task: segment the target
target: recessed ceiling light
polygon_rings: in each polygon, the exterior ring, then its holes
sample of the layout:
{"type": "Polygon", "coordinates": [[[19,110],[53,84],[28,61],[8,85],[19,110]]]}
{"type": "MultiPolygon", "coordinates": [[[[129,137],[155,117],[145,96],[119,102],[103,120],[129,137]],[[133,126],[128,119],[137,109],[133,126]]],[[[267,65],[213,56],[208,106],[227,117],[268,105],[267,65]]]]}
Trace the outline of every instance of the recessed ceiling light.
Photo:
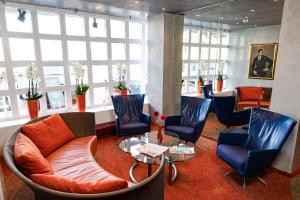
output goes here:
{"type": "Polygon", "coordinates": [[[236,25],[237,23],[237,25],[241,23],[237,22],[236,25]]]}
{"type": "Polygon", "coordinates": [[[220,20],[224,20],[224,17],[221,17],[220,20]]]}
{"type": "Polygon", "coordinates": [[[135,0],[135,1],[133,2],[137,4],[141,2],[137,0],[135,0]]]}
{"type": "Polygon", "coordinates": [[[195,16],[199,17],[202,15],[198,14],[195,16]]]}
{"type": "Polygon", "coordinates": [[[233,19],[238,20],[240,18],[235,18],[233,19]]]}
{"type": "Polygon", "coordinates": [[[245,19],[248,19],[248,16],[245,16],[245,19]]]}
{"type": "Polygon", "coordinates": [[[279,0],[274,0],[272,1],[277,2],[279,0]]]}
{"type": "Polygon", "coordinates": [[[253,25],[255,27],[258,25],[253,25]]]}
{"type": "Polygon", "coordinates": [[[243,19],[242,23],[243,22],[244,23],[248,23],[248,19],[243,19]]]}
{"type": "Polygon", "coordinates": [[[162,8],[163,11],[167,10],[165,9],[167,8],[162,8]]]}
{"type": "Polygon", "coordinates": [[[255,10],[253,9],[249,10],[252,12],[255,12],[255,10]]]}

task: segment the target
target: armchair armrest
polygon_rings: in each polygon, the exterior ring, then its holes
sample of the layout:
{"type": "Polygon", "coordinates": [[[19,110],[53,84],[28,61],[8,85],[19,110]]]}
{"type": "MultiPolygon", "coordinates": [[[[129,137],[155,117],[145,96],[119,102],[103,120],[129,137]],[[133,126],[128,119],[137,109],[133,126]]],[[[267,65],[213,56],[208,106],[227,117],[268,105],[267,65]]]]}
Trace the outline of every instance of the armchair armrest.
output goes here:
{"type": "Polygon", "coordinates": [[[239,146],[243,146],[245,143],[248,137],[248,134],[242,133],[221,133],[220,131],[218,138],[218,145],[221,144],[234,145],[239,146]]]}
{"type": "Polygon", "coordinates": [[[143,113],[142,112],[141,121],[150,125],[151,121],[151,116],[147,115],[143,113]]]}
{"type": "Polygon", "coordinates": [[[180,114],[179,116],[168,116],[165,122],[165,126],[174,125],[180,125],[181,118],[180,114]]]}
{"type": "Polygon", "coordinates": [[[244,175],[248,177],[254,176],[268,168],[272,163],[279,151],[279,149],[268,149],[266,150],[250,150],[248,153],[245,165],[244,175]]]}
{"type": "Polygon", "coordinates": [[[249,123],[250,119],[251,111],[251,109],[246,109],[241,111],[235,112],[234,113],[234,120],[236,123],[236,124],[240,125],[244,125],[249,123]]]}

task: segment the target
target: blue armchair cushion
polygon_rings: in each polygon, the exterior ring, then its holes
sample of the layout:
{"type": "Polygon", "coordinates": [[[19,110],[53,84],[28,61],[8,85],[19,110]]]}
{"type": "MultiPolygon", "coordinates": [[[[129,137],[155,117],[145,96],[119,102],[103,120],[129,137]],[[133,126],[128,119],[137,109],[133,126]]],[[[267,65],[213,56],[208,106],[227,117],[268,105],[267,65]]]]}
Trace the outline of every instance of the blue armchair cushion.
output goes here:
{"type": "Polygon", "coordinates": [[[139,122],[141,121],[143,108],[144,96],[145,95],[126,95],[122,96],[112,96],[112,100],[114,105],[115,111],[116,114],[119,120],[121,125],[123,124],[139,122]]]}
{"type": "Polygon", "coordinates": [[[224,161],[230,165],[235,169],[239,171],[244,169],[247,156],[248,152],[244,147],[231,145],[221,144],[217,146],[217,155],[223,159],[224,161]]]}
{"type": "Polygon", "coordinates": [[[169,131],[177,133],[189,135],[193,134],[194,130],[195,129],[190,127],[184,126],[174,125],[171,125],[167,126],[167,131],[169,131]]]}
{"type": "Polygon", "coordinates": [[[146,123],[138,122],[134,122],[132,123],[124,124],[120,125],[120,130],[121,128],[123,132],[132,132],[134,130],[135,133],[140,133],[147,132],[148,128],[148,124],[146,123]]]}

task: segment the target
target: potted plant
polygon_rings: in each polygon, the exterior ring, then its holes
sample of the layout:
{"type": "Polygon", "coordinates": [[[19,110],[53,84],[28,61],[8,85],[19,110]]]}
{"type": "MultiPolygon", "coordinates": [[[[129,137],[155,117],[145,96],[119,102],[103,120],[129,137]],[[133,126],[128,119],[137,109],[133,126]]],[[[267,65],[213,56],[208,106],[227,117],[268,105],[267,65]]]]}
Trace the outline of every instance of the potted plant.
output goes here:
{"type": "Polygon", "coordinates": [[[42,96],[42,94],[37,91],[38,87],[38,82],[40,82],[40,77],[37,69],[34,65],[33,63],[29,63],[26,69],[26,76],[28,80],[28,90],[26,94],[26,97],[29,114],[31,120],[36,118],[38,117],[39,105],[38,98],[39,100],[42,96]]]}
{"type": "Polygon", "coordinates": [[[157,140],[159,144],[162,142],[162,136],[163,138],[161,131],[163,126],[164,126],[166,118],[167,118],[167,116],[162,114],[163,115],[159,116],[159,112],[155,111],[153,114],[156,123],[158,128],[157,136],[157,140]]]}
{"type": "Polygon", "coordinates": [[[219,92],[221,92],[223,87],[223,83],[225,79],[227,79],[225,75],[223,74],[223,70],[225,63],[225,61],[221,61],[219,64],[219,68],[218,73],[216,77],[217,81],[216,91],[219,92]]]}
{"type": "Polygon", "coordinates": [[[129,91],[130,94],[131,92],[131,91],[126,85],[125,76],[126,78],[126,66],[125,66],[121,63],[119,64],[118,65],[118,70],[117,68],[118,74],[118,84],[115,86],[114,87],[115,91],[119,93],[119,95],[127,95],[129,91]]]}
{"type": "Polygon", "coordinates": [[[88,92],[89,87],[88,85],[84,85],[83,83],[83,79],[85,74],[85,69],[78,63],[74,63],[72,66],[74,76],[75,76],[76,83],[75,88],[76,100],[77,108],[79,112],[85,112],[86,108],[86,97],[85,97],[87,90],[88,92]]]}
{"type": "Polygon", "coordinates": [[[204,82],[202,76],[200,76],[198,77],[197,88],[197,92],[198,94],[202,94],[202,91],[200,87],[204,85],[204,82]]]}

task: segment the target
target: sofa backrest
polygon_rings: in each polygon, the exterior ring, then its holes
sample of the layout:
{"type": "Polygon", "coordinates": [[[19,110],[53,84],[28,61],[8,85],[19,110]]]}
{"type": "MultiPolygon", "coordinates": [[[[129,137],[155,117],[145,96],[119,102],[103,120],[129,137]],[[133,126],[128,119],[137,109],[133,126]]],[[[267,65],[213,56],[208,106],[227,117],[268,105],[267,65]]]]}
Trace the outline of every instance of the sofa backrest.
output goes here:
{"type": "Polygon", "coordinates": [[[249,129],[249,135],[248,139],[246,143],[246,148],[250,150],[256,150],[277,149],[281,149],[281,148],[291,132],[295,125],[296,121],[290,117],[269,111],[256,108],[253,108],[251,112],[250,122],[249,129]]]}
{"type": "Polygon", "coordinates": [[[115,113],[119,120],[120,120],[120,124],[125,124],[135,122],[140,122],[143,110],[144,96],[146,95],[142,94],[135,94],[133,95],[122,95],[124,96],[119,95],[111,96],[114,107],[115,113]]]}
{"type": "Polygon", "coordinates": [[[236,88],[237,92],[237,102],[242,101],[258,101],[259,99],[264,101],[270,101],[271,99],[272,92],[272,88],[264,87],[246,86],[241,86],[243,87],[238,87],[236,88]],[[264,98],[260,99],[263,91],[263,97],[264,98]]]}
{"type": "Polygon", "coordinates": [[[207,116],[211,101],[210,99],[206,99],[194,97],[181,96],[181,125],[185,126],[194,127],[200,122],[205,121],[205,120],[207,116]]]}

